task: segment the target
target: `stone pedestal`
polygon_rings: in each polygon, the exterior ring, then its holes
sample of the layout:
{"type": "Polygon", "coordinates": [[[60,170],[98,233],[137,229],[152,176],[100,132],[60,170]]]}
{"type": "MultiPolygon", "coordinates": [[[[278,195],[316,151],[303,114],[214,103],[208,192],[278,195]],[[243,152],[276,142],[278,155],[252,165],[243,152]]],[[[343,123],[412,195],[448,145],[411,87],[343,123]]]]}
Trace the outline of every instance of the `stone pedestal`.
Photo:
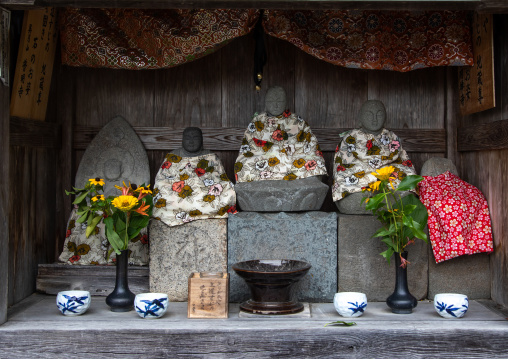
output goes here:
{"type": "Polygon", "coordinates": [[[243,261],[257,259],[287,259],[304,260],[313,266],[304,278],[300,280],[295,289],[299,301],[318,302],[331,302],[337,290],[337,226],[336,213],[314,211],[302,213],[269,213],[243,212],[230,216],[228,220],[228,270],[231,274],[230,285],[230,302],[241,302],[250,298],[250,293],[246,284],[231,268],[233,264],[243,261]]]}
{"type": "Polygon", "coordinates": [[[226,272],[227,268],[227,219],[208,219],[190,222],[179,226],[170,227],[160,221],[152,220],[150,224],[150,291],[167,293],[170,301],[188,301],[188,278],[192,272],[226,272]]]}
{"type": "MultiPolygon", "coordinates": [[[[395,266],[393,256],[389,264],[379,253],[386,251],[386,245],[378,238],[372,238],[372,236],[382,224],[372,215],[346,215],[338,214],[338,281],[339,291],[352,291],[365,293],[369,301],[384,301],[393,292],[395,284],[395,266]]],[[[421,240],[416,240],[414,244],[407,247],[409,254],[408,278],[409,290],[417,299],[427,298],[428,282],[428,257],[427,244],[421,240]]]]}
{"type": "Polygon", "coordinates": [[[491,299],[490,256],[485,253],[461,256],[436,264],[434,256],[429,248],[429,291],[428,298],[433,299],[435,294],[442,293],[458,293],[467,295],[469,299],[491,299]]]}

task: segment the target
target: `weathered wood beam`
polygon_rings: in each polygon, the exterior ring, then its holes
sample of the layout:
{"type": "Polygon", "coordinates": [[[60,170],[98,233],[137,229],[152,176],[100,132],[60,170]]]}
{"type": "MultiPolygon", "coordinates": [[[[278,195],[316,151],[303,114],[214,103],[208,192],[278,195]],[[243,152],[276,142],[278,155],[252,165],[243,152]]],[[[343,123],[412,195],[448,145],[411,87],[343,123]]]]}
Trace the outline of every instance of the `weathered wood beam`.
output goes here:
{"type": "Polygon", "coordinates": [[[498,121],[462,128],[458,128],[458,151],[472,151],[493,150],[508,149],[508,120],[504,120],[502,121],[498,121]]]}
{"type": "Polygon", "coordinates": [[[61,128],[60,124],[18,118],[10,118],[10,145],[13,146],[32,147],[55,148],[60,148],[62,140],[61,137],[61,128]]]}
{"type": "Polygon", "coordinates": [[[0,267],[0,325],[4,323],[7,319],[8,295],[9,279],[9,201],[11,185],[9,173],[10,160],[9,141],[9,87],[0,85],[0,135],[1,139],[0,144],[0,167],[1,171],[0,178],[0,267]]]}
{"type": "Polygon", "coordinates": [[[473,10],[479,8],[492,9],[497,11],[508,10],[508,5],[502,0],[434,0],[430,1],[416,0],[390,0],[386,1],[372,0],[254,0],[117,0],[113,1],[99,0],[1,0],[0,5],[13,9],[22,8],[45,7],[49,6],[54,7],[107,8],[137,8],[152,9],[205,8],[251,8],[274,9],[292,9],[313,10],[336,9],[349,10],[353,9],[368,10],[473,10]]]}
{"type": "MultiPolygon", "coordinates": [[[[401,139],[405,150],[409,152],[446,152],[446,131],[442,129],[396,129],[394,130],[401,139]]],[[[169,150],[181,147],[181,143],[183,128],[174,129],[165,127],[134,127],[135,132],[137,133],[146,150],[169,150]]],[[[203,133],[204,147],[213,151],[238,151],[245,131],[245,128],[230,128],[202,128],[203,133]]],[[[316,136],[323,151],[334,151],[340,140],[339,134],[349,129],[346,128],[316,128],[312,130],[316,136]]],[[[97,127],[85,127],[81,126],[75,128],[74,133],[73,148],[77,150],[84,150],[95,136],[101,129],[97,127]]]]}

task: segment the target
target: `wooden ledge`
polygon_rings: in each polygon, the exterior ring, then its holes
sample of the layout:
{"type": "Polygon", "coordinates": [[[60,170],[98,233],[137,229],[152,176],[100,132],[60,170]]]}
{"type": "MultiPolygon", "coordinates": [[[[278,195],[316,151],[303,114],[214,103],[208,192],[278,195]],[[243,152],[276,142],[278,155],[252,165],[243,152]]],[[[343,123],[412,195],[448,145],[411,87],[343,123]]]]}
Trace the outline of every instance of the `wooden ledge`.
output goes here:
{"type": "Polygon", "coordinates": [[[311,357],[400,358],[418,358],[441,357],[453,358],[488,357],[499,358],[508,356],[508,326],[505,318],[491,311],[476,301],[471,301],[469,310],[464,318],[454,320],[444,319],[437,315],[431,302],[419,302],[412,315],[399,315],[391,313],[384,303],[369,303],[366,312],[362,317],[351,319],[339,317],[331,303],[311,303],[311,318],[239,318],[238,304],[230,304],[229,319],[187,319],[187,303],[169,303],[168,311],[164,317],[154,320],[141,319],[134,311],[123,313],[110,313],[103,298],[95,297],[88,312],[79,317],[67,317],[60,314],[56,308],[54,296],[33,295],[10,310],[8,322],[0,327],[0,345],[2,355],[11,359],[33,357],[76,356],[90,358],[124,358],[126,352],[131,357],[230,357],[253,358],[283,357],[288,358],[311,357]],[[349,327],[323,326],[327,323],[338,320],[355,321],[357,325],[349,327]]]}

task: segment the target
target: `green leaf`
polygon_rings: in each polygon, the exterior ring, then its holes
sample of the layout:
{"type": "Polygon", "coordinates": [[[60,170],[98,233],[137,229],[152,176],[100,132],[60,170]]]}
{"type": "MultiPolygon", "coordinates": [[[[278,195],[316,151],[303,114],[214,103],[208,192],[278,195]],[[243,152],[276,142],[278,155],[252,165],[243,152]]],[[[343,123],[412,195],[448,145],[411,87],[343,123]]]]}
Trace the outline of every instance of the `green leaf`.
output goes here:
{"type": "Polygon", "coordinates": [[[333,322],[327,323],[324,325],[325,327],[329,325],[332,326],[339,326],[337,325],[346,326],[351,326],[356,325],[356,322],[337,321],[333,322]]]}
{"type": "Polygon", "coordinates": [[[384,237],[381,241],[386,244],[389,248],[391,248],[395,251],[397,249],[395,244],[391,238],[389,237],[384,237]]]}
{"type": "Polygon", "coordinates": [[[383,202],[386,196],[384,193],[378,193],[378,194],[370,198],[366,205],[366,210],[371,210],[369,211],[375,210],[384,205],[383,202]]]}
{"type": "Polygon", "coordinates": [[[103,217],[101,216],[103,215],[96,215],[89,224],[86,229],[86,237],[88,238],[92,232],[93,232],[97,225],[103,217]]]}
{"type": "Polygon", "coordinates": [[[397,188],[397,191],[406,191],[411,190],[415,188],[418,182],[419,182],[424,179],[423,178],[422,176],[414,175],[409,175],[404,178],[400,183],[397,188]]]}
{"type": "Polygon", "coordinates": [[[90,192],[91,191],[86,191],[82,193],[77,197],[76,198],[73,203],[74,204],[78,204],[83,201],[90,192]]]}
{"type": "Polygon", "coordinates": [[[390,247],[385,251],[379,254],[382,256],[387,260],[388,264],[390,264],[390,259],[395,251],[390,247]]]}
{"type": "Polygon", "coordinates": [[[106,235],[109,242],[111,246],[115,251],[118,255],[122,253],[119,252],[124,249],[123,246],[123,241],[114,230],[114,226],[113,217],[108,217],[104,219],[104,222],[106,226],[106,235]]]}

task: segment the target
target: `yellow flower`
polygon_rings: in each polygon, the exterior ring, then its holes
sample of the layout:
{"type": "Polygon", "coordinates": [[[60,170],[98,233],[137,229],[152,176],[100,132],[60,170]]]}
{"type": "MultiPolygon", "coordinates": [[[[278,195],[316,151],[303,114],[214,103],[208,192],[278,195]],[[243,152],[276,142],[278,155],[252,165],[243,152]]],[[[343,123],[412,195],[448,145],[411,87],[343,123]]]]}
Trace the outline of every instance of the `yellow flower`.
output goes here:
{"type": "Polygon", "coordinates": [[[97,195],[93,197],[90,199],[94,202],[98,201],[99,200],[104,200],[104,195],[97,195]]]}
{"type": "Polygon", "coordinates": [[[128,211],[138,204],[138,200],[133,196],[127,195],[120,195],[113,200],[112,203],[115,207],[125,212],[128,211]]]}
{"type": "Polygon", "coordinates": [[[377,191],[379,190],[379,187],[381,183],[381,181],[376,181],[376,182],[369,184],[369,186],[372,190],[377,191]]]}
{"type": "Polygon", "coordinates": [[[93,185],[97,185],[104,186],[105,182],[104,183],[104,179],[98,178],[91,178],[93,179],[89,179],[89,182],[93,185]]]}
{"type": "Polygon", "coordinates": [[[143,194],[152,194],[152,191],[149,189],[150,185],[145,186],[147,187],[141,187],[141,186],[137,188],[134,192],[141,192],[143,194]]]}
{"type": "Polygon", "coordinates": [[[395,167],[391,166],[387,166],[389,167],[384,167],[380,169],[376,170],[376,172],[375,172],[370,173],[380,180],[388,180],[391,174],[395,171],[395,167]]]}

